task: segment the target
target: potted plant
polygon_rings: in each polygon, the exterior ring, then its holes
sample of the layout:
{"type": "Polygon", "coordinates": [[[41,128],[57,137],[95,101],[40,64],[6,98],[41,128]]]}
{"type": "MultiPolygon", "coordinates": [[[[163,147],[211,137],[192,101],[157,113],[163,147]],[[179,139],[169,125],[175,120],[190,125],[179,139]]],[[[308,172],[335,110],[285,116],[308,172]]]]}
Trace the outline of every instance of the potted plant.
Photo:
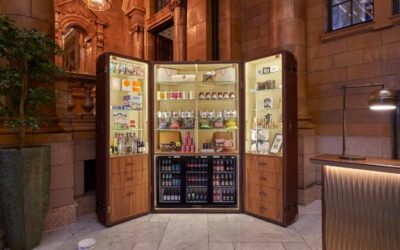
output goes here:
{"type": "Polygon", "coordinates": [[[56,43],[44,33],[34,30],[23,29],[16,27],[14,23],[4,16],[0,16],[0,116],[4,121],[4,125],[16,133],[17,143],[14,147],[0,148],[0,214],[5,233],[6,239],[12,249],[31,249],[39,244],[48,208],[50,184],[50,146],[26,146],[26,134],[38,128],[42,123],[46,105],[54,101],[54,80],[59,71],[54,62],[54,55],[60,50],[56,43]]]}

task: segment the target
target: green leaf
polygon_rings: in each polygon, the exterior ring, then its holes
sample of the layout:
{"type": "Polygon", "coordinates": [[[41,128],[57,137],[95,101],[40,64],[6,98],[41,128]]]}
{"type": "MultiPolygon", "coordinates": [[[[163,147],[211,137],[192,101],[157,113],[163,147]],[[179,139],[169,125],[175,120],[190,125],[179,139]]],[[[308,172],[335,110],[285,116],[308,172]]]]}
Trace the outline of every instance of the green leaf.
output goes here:
{"type": "Polygon", "coordinates": [[[56,76],[63,74],[63,71],[54,65],[54,56],[63,52],[52,38],[43,32],[19,28],[8,18],[0,15],[0,95],[5,96],[6,102],[0,104],[0,116],[5,117],[5,125],[17,131],[24,131],[25,128],[38,129],[41,117],[46,116],[43,112],[45,106],[55,102],[54,84],[56,76]],[[22,104],[24,108],[21,113],[19,107],[22,104]],[[23,90],[26,90],[26,95],[24,94],[23,90]]]}

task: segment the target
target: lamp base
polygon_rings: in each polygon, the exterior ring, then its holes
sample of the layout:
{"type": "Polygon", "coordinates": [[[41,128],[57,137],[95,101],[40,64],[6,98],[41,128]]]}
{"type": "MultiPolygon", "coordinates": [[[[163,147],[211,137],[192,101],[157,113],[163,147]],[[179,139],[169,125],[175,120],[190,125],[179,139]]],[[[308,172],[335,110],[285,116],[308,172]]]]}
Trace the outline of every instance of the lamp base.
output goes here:
{"type": "Polygon", "coordinates": [[[364,160],[367,158],[363,156],[351,155],[342,155],[338,157],[341,159],[352,160],[364,160]]]}

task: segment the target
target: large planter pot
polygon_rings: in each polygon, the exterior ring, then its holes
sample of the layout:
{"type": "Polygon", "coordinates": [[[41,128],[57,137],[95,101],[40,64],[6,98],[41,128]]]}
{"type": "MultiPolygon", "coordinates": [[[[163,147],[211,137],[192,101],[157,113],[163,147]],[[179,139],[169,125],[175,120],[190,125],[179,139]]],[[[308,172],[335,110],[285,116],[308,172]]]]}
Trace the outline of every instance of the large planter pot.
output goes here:
{"type": "Polygon", "coordinates": [[[12,148],[0,149],[0,214],[6,237],[7,242],[12,249],[31,249],[37,246],[40,242],[48,207],[49,200],[50,180],[50,146],[37,146],[35,147],[27,147],[20,149],[12,148]]]}

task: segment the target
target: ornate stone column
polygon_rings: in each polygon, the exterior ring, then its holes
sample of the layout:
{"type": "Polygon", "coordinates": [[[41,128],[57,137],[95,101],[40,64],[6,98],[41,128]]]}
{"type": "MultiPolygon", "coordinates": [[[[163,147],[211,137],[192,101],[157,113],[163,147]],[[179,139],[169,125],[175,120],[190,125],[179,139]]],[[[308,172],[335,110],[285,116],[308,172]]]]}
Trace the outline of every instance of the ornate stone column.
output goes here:
{"type": "Polygon", "coordinates": [[[171,0],[169,4],[170,11],[173,12],[174,26],[174,30],[173,53],[173,57],[174,61],[185,61],[187,58],[187,43],[186,39],[187,21],[187,0],[171,0]]]}
{"type": "Polygon", "coordinates": [[[130,33],[133,37],[133,56],[137,58],[144,59],[144,27],[138,24],[135,25],[134,24],[130,30],[130,33]]]}
{"type": "Polygon", "coordinates": [[[308,112],[306,91],[307,81],[307,55],[306,12],[307,0],[272,0],[272,6],[271,19],[273,24],[272,39],[272,43],[274,48],[289,50],[295,55],[298,64],[297,73],[298,109],[298,177],[299,199],[299,204],[306,204],[318,198],[319,192],[319,185],[317,185],[316,172],[316,166],[311,163],[309,158],[315,155],[316,151],[315,144],[315,131],[314,126],[311,122],[311,117],[308,112]]]}
{"type": "Polygon", "coordinates": [[[144,59],[144,19],[146,12],[143,6],[143,3],[138,1],[129,3],[132,5],[127,5],[126,9],[123,8],[124,14],[129,18],[128,23],[129,21],[129,33],[132,37],[132,52],[133,56],[137,58],[144,59]]]}

